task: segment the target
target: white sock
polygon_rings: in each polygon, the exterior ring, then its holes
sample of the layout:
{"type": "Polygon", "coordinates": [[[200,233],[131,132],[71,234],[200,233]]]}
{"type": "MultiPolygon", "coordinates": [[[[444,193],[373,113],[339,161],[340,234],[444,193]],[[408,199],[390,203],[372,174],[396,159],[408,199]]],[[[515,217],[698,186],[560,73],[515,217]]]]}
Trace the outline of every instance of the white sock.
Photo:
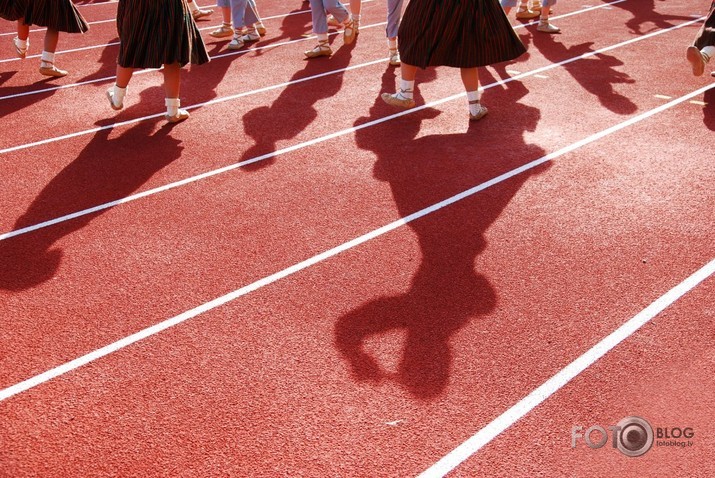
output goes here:
{"type": "Polygon", "coordinates": [[[41,62],[42,62],[50,64],[54,63],[55,56],[55,52],[51,52],[43,51],[41,57],[41,62]]]}
{"type": "Polygon", "coordinates": [[[708,59],[707,61],[714,56],[715,56],[715,46],[706,46],[700,51],[704,54],[705,54],[708,59]]]}
{"type": "Polygon", "coordinates": [[[397,40],[395,39],[389,39],[388,37],[388,48],[391,50],[396,50],[397,48],[397,40]]]}
{"type": "Polygon", "coordinates": [[[469,111],[471,115],[476,115],[480,111],[480,107],[479,103],[481,96],[481,90],[467,92],[467,97],[469,104],[469,111]]]}
{"type": "Polygon", "coordinates": [[[122,104],[127,91],[127,87],[123,88],[119,87],[115,84],[113,88],[113,94],[112,92],[113,100],[114,104],[118,106],[118,105],[122,104]]]}
{"type": "Polygon", "coordinates": [[[354,21],[359,23],[360,21],[361,15],[359,14],[352,14],[352,18],[354,21]]]}
{"type": "Polygon", "coordinates": [[[328,42],[328,34],[326,33],[319,33],[315,35],[317,35],[317,38],[320,43],[324,42],[328,42]]]}
{"type": "Polygon", "coordinates": [[[192,13],[199,10],[198,6],[196,4],[193,0],[189,2],[188,5],[192,13]]]}
{"type": "Polygon", "coordinates": [[[168,116],[173,117],[177,116],[179,111],[180,103],[180,98],[166,98],[165,101],[168,116]]]}
{"type": "Polygon", "coordinates": [[[402,97],[409,99],[413,99],[413,93],[414,81],[408,81],[401,78],[400,81],[400,88],[397,94],[402,97]]]}

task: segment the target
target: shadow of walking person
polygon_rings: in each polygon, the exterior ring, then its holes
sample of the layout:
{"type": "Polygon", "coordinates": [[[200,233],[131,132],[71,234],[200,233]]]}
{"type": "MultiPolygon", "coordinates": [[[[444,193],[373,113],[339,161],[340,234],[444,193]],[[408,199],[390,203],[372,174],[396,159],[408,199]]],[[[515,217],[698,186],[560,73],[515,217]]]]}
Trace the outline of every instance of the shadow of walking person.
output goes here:
{"type": "Polygon", "coordinates": [[[343,45],[329,60],[319,59],[306,60],[305,68],[295,73],[287,86],[270,106],[261,106],[246,113],[243,117],[243,123],[246,134],[254,139],[255,144],[243,153],[240,161],[257,160],[243,168],[248,171],[254,171],[272,164],[276,158],[269,155],[276,151],[276,146],[279,141],[294,138],[310,125],[319,116],[314,106],[320,100],[332,97],[340,91],[343,81],[344,71],[329,74],[321,78],[319,88],[312,82],[300,81],[329,71],[342,70],[349,65],[355,43],[348,45],[343,45]]]}
{"type": "Polygon", "coordinates": [[[705,105],[703,108],[703,119],[704,123],[709,130],[715,131],[715,88],[711,88],[705,92],[703,99],[705,105]]]}
{"type": "MultiPolygon", "coordinates": [[[[631,114],[637,111],[637,105],[614,89],[614,84],[632,84],[636,82],[626,73],[614,69],[624,65],[622,61],[613,56],[600,53],[597,55],[564,64],[563,68],[587,91],[597,97],[602,105],[615,113],[623,115],[631,114]]],[[[543,54],[545,58],[555,63],[593,52],[592,46],[595,42],[588,42],[568,47],[550,35],[535,34],[532,41],[535,47],[543,54]]]]}
{"type": "Polygon", "coordinates": [[[655,11],[656,7],[655,0],[640,0],[638,1],[625,1],[611,4],[611,6],[622,9],[630,13],[634,16],[626,22],[626,25],[632,33],[640,35],[653,31],[661,29],[667,29],[674,26],[670,21],[677,20],[688,21],[694,19],[690,16],[672,15],[665,15],[655,11]],[[642,30],[642,26],[647,23],[650,23],[654,25],[648,30],[642,30]]]}
{"type": "MultiPolygon", "coordinates": [[[[172,138],[169,134],[173,125],[165,125],[155,131],[156,121],[143,121],[114,138],[109,138],[114,129],[109,128],[98,131],[76,158],[46,185],[15,224],[14,231],[73,213],[121,199],[136,191],[158,171],[181,156],[181,141],[172,138]]],[[[61,249],[53,247],[58,241],[88,225],[94,219],[110,208],[100,210],[17,236],[0,241],[0,289],[19,291],[38,285],[54,276],[59,267],[63,253],[61,249]]]]}
{"type": "MultiPolygon", "coordinates": [[[[484,316],[494,309],[498,294],[484,275],[474,271],[479,256],[488,245],[484,233],[497,218],[528,177],[547,168],[543,165],[442,209],[436,214],[425,215],[407,223],[418,238],[422,259],[408,291],[402,294],[376,298],[339,318],[335,327],[335,345],[348,363],[354,380],[377,383],[388,380],[395,382],[419,399],[428,400],[438,397],[447,387],[453,360],[451,343],[453,335],[477,316],[484,316]],[[389,357],[378,357],[367,352],[364,346],[366,341],[396,330],[405,332],[407,338],[396,373],[388,373],[381,364],[391,361],[389,357]]],[[[465,133],[419,136],[422,123],[439,115],[435,110],[421,110],[376,126],[355,131],[358,147],[375,153],[374,177],[389,184],[400,216],[405,217],[543,155],[542,148],[524,143],[524,133],[535,129],[540,117],[538,109],[516,102],[526,91],[519,83],[505,90],[498,110],[510,121],[507,125],[492,117],[471,125],[465,133]]],[[[360,118],[356,125],[385,116],[385,108],[378,99],[371,109],[369,118],[360,118]]],[[[389,70],[383,76],[383,91],[389,89],[394,81],[389,70]]]]}

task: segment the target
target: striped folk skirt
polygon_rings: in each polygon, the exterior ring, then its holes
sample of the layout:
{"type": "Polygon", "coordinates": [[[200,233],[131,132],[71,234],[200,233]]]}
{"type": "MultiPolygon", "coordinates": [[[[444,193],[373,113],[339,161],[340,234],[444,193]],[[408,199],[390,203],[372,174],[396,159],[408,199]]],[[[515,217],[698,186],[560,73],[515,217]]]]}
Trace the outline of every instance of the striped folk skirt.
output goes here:
{"type": "Polygon", "coordinates": [[[24,17],[24,22],[29,25],[43,26],[58,31],[70,33],[83,33],[89,30],[88,24],[74,5],[71,0],[0,0],[0,17],[13,21],[24,17]]]}
{"type": "Polygon", "coordinates": [[[514,59],[524,53],[526,49],[514,31],[497,0],[411,0],[406,8],[398,34],[398,46],[401,58],[404,63],[424,68],[431,66],[446,66],[464,68],[469,68],[488,65],[514,59]]]}
{"type": "Polygon", "coordinates": [[[117,18],[117,25],[120,41],[118,64],[123,67],[132,68],[158,68],[165,64],[179,63],[182,67],[190,62],[194,64],[203,64],[210,60],[202,39],[190,12],[185,0],[119,0],[117,18]]]}
{"type": "Polygon", "coordinates": [[[709,13],[704,23],[695,40],[694,44],[698,49],[702,49],[707,46],[715,46],[715,0],[711,5],[709,13]]]}

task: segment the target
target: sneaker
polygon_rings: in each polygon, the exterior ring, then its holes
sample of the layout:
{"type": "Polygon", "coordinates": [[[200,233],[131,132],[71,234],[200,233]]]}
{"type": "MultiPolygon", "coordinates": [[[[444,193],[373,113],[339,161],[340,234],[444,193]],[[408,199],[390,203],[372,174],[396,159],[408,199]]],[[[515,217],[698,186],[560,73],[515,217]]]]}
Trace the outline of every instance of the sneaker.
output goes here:
{"type": "Polygon", "coordinates": [[[388,50],[389,56],[389,64],[393,66],[398,66],[401,64],[401,60],[399,55],[399,51],[396,49],[390,49],[388,50]]]}
{"type": "Polygon", "coordinates": [[[210,36],[217,38],[222,38],[234,35],[234,31],[230,24],[223,24],[215,30],[209,33],[210,36]]]}
{"type": "Polygon", "coordinates": [[[394,94],[382,93],[381,98],[384,102],[392,106],[397,106],[403,108],[413,108],[416,104],[414,100],[415,99],[403,97],[400,90],[394,94]]]}
{"type": "Polygon", "coordinates": [[[488,109],[479,103],[478,102],[479,109],[477,113],[475,114],[469,114],[469,121],[477,121],[481,119],[488,114],[488,109]]]}
{"type": "Polygon", "coordinates": [[[352,44],[355,41],[357,33],[356,23],[351,17],[344,25],[343,40],[346,45],[352,44]]]}
{"type": "Polygon", "coordinates": [[[692,71],[694,76],[702,76],[708,59],[698,48],[694,46],[689,46],[686,51],[686,58],[690,63],[692,67],[692,71]]]}
{"type": "Polygon", "coordinates": [[[265,36],[267,32],[267,30],[264,24],[260,21],[255,23],[254,22],[254,27],[260,36],[265,36]]]}
{"type": "Polygon", "coordinates": [[[313,49],[303,52],[307,58],[315,58],[323,56],[329,56],[332,54],[332,50],[327,41],[323,42],[319,42],[313,49]]]}
{"type": "Polygon", "coordinates": [[[193,10],[192,15],[193,19],[196,21],[204,17],[209,16],[214,13],[214,9],[198,9],[194,11],[193,10]]]}
{"type": "Polygon", "coordinates": [[[111,88],[106,91],[106,95],[110,103],[111,108],[116,111],[120,110],[124,108],[123,102],[118,103],[115,103],[114,98],[114,88],[111,88]]]}
{"type": "Polygon", "coordinates": [[[260,34],[255,27],[251,27],[246,30],[245,34],[243,34],[242,39],[245,42],[254,42],[260,40],[261,36],[260,34]]]}
{"type": "Polygon", "coordinates": [[[238,50],[244,47],[245,45],[242,34],[240,33],[236,33],[238,34],[234,34],[234,36],[230,43],[227,45],[227,49],[232,50],[238,50]]]}
{"type": "Polygon", "coordinates": [[[560,33],[561,29],[556,26],[550,23],[541,21],[537,27],[537,31],[551,34],[560,33]]]}
{"type": "Polygon", "coordinates": [[[190,115],[189,112],[183,109],[179,109],[176,116],[169,116],[167,112],[167,114],[165,114],[165,118],[168,122],[173,123],[177,123],[185,120],[189,118],[190,115]]]}
{"type": "Polygon", "coordinates": [[[51,77],[63,77],[67,75],[69,71],[59,69],[51,62],[42,61],[39,70],[39,72],[43,75],[51,77]]]}
{"type": "Polygon", "coordinates": [[[26,58],[27,48],[28,50],[29,44],[29,38],[25,41],[25,45],[24,47],[20,46],[20,40],[17,36],[13,38],[13,42],[15,49],[16,55],[17,57],[22,59],[26,58]]]}
{"type": "Polygon", "coordinates": [[[519,19],[531,19],[536,18],[540,16],[540,14],[538,11],[534,11],[529,9],[525,7],[520,7],[516,14],[516,18],[519,19]]]}

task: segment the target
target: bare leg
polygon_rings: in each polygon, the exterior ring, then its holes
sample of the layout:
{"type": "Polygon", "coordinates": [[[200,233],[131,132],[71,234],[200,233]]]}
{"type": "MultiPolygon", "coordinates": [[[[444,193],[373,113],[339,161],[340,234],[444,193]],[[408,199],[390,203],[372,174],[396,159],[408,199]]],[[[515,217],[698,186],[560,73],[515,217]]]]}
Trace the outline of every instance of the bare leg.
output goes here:
{"type": "Polygon", "coordinates": [[[47,29],[44,39],[44,51],[55,53],[58,43],[59,35],[59,31],[55,30],[47,29]]]}
{"type": "Polygon", "coordinates": [[[170,122],[177,122],[182,121],[188,118],[189,114],[186,110],[180,109],[180,101],[179,97],[180,91],[180,82],[181,66],[178,62],[171,64],[165,64],[163,69],[164,75],[165,102],[167,107],[166,119],[170,122]]]}

